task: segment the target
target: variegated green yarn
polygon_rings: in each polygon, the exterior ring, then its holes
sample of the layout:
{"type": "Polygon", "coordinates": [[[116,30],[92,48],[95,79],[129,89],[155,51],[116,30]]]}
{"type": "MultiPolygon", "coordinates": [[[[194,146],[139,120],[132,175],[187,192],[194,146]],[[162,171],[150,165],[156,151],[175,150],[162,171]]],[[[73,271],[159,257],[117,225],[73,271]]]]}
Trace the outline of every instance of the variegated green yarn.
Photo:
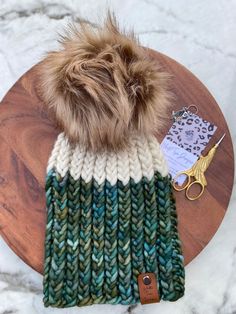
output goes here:
{"type": "Polygon", "coordinates": [[[127,153],[98,156],[93,156],[81,147],[71,148],[63,134],[58,139],[51,156],[46,180],[47,222],[45,239],[44,294],[44,306],[64,307],[83,306],[97,303],[118,304],[134,304],[140,302],[137,278],[140,273],[147,272],[153,272],[156,276],[160,298],[164,300],[175,301],[184,295],[184,264],[177,226],[177,218],[176,207],[169,176],[166,167],[158,142],[154,139],[135,139],[131,144],[131,148],[127,153]]]}

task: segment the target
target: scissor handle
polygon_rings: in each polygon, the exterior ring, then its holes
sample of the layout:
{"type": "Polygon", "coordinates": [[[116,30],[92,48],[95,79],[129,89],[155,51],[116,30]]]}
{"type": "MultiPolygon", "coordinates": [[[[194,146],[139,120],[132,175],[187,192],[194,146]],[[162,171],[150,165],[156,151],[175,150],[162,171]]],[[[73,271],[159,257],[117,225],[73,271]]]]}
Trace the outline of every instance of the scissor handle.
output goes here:
{"type": "Polygon", "coordinates": [[[181,191],[187,188],[190,184],[190,180],[191,180],[190,176],[187,171],[182,171],[178,173],[177,173],[175,177],[172,179],[172,183],[173,187],[176,191],[181,191]],[[185,175],[186,176],[185,180],[182,185],[178,185],[177,182],[177,178],[181,176],[181,175],[185,175]],[[184,182],[187,181],[186,183],[184,182]]]}
{"type": "Polygon", "coordinates": [[[190,200],[195,200],[197,199],[203,194],[205,186],[204,188],[204,185],[199,181],[197,180],[192,182],[187,186],[186,193],[186,197],[190,200]],[[189,190],[190,190],[193,185],[197,185],[195,184],[200,185],[201,188],[200,193],[194,196],[190,196],[189,190]]]}

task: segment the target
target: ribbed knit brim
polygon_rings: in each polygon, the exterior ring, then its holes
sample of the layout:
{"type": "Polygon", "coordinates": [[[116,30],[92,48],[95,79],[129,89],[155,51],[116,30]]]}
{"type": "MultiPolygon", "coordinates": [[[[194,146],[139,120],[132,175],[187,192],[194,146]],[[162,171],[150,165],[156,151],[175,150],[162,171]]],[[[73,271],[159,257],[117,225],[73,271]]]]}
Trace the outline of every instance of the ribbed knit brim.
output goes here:
{"type": "Polygon", "coordinates": [[[58,136],[48,163],[46,183],[47,219],[45,246],[44,291],[44,306],[66,307],[87,305],[97,303],[122,304],[132,304],[140,302],[140,298],[137,278],[140,273],[152,272],[156,275],[158,291],[161,299],[172,301],[176,300],[184,294],[184,266],[180,240],[178,235],[176,210],[168,168],[158,142],[154,136],[148,138],[135,136],[131,138],[127,149],[117,153],[111,152],[92,153],[80,145],[71,146],[63,133],[58,136]]]}

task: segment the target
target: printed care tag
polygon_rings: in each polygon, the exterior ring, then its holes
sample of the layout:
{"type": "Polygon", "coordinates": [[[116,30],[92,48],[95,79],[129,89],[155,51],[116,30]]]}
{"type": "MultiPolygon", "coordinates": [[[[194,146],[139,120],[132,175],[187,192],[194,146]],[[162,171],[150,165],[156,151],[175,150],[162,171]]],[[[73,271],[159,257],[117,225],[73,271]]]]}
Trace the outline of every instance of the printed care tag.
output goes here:
{"type": "MultiPolygon", "coordinates": [[[[211,123],[203,119],[199,116],[190,112],[189,111],[187,117],[182,117],[180,121],[174,122],[161,144],[162,149],[169,165],[169,171],[173,178],[178,172],[191,168],[207,145],[209,141],[215,132],[217,127],[211,123]]],[[[181,175],[177,181],[180,185],[184,183],[185,177],[181,175]]]]}

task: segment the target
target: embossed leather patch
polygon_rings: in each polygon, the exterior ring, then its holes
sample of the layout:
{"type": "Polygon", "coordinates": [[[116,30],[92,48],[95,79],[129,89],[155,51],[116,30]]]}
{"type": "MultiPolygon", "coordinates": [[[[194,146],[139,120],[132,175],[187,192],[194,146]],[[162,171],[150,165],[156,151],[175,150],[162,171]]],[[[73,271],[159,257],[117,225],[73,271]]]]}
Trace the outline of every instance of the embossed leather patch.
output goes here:
{"type": "Polygon", "coordinates": [[[156,277],[154,273],[142,273],[138,275],[138,284],[139,288],[140,300],[141,304],[155,303],[160,301],[160,298],[157,287],[157,282],[156,277]]]}

